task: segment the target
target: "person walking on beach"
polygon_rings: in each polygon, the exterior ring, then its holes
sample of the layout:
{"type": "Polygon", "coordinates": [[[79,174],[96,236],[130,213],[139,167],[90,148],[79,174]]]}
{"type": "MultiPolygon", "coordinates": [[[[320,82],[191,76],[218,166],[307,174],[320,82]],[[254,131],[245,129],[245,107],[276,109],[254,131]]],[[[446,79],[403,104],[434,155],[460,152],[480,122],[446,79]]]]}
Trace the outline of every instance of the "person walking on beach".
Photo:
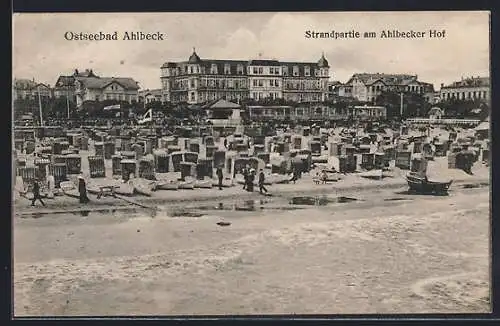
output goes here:
{"type": "Polygon", "coordinates": [[[86,184],[84,178],[81,176],[78,177],[79,181],[79,186],[78,184],[79,194],[80,194],[79,199],[80,203],[86,204],[87,203],[90,201],[87,195],[86,184]]]}
{"type": "Polygon", "coordinates": [[[223,180],[223,172],[221,166],[218,166],[216,172],[216,174],[218,178],[218,184],[219,190],[222,190],[223,180]]]}
{"type": "Polygon", "coordinates": [[[244,179],[243,189],[245,190],[247,188],[248,182],[249,171],[248,167],[244,167],[242,172],[244,179]]]}
{"type": "Polygon", "coordinates": [[[292,171],[292,179],[289,181],[292,182],[295,184],[298,179],[298,174],[297,169],[295,166],[292,171]]]}
{"type": "Polygon", "coordinates": [[[255,179],[255,170],[253,169],[251,169],[249,174],[248,177],[247,189],[245,189],[249,192],[253,192],[254,183],[253,185],[253,183],[255,179]]]}
{"type": "Polygon", "coordinates": [[[37,199],[41,202],[43,206],[46,206],[42,200],[40,193],[40,186],[39,181],[35,179],[33,186],[33,197],[31,206],[35,206],[35,203],[37,199]]]}
{"type": "Polygon", "coordinates": [[[264,184],[265,180],[265,177],[263,169],[260,169],[259,176],[259,193],[262,194],[266,193],[269,191],[265,188],[264,184]]]}

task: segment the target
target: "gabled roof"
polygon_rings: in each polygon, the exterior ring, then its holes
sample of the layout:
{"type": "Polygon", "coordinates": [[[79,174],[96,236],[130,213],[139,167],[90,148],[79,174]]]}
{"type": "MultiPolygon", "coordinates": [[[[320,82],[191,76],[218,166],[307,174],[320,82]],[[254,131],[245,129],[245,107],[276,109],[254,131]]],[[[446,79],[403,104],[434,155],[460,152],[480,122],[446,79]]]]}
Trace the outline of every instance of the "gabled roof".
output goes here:
{"type": "Polygon", "coordinates": [[[112,77],[111,78],[107,77],[100,78],[96,77],[76,77],[77,80],[83,84],[86,88],[95,89],[102,89],[113,83],[116,83],[120,85],[124,88],[128,90],[138,90],[139,87],[136,81],[131,78],[126,78],[120,77],[116,78],[112,77]]]}
{"type": "Polygon", "coordinates": [[[406,85],[403,83],[408,83],[414,80],[418,80],[416,75],[400,74],[393,74],[375,73],[377,74],[369,73],[356,73],[349,79],[348,83],[352,83],[352,79],[358,79],[366,85],[370,85],[380,80],[387,85],[406,85]]]}
{"type": "Polygon", "coordinates": [[[58,80],[56,82],[55,87],[65,87],[74,86],[75,79],[74,76],[59,76],[58,80]]]}
{"type": "Polygon", "coordinates": [[[211,109],[236,109],[241,107],[241,106],[235,103],[230,102],[223,99],[220,99],[215,102],[215,103],[207,105],[206,108],[211,109]]]}

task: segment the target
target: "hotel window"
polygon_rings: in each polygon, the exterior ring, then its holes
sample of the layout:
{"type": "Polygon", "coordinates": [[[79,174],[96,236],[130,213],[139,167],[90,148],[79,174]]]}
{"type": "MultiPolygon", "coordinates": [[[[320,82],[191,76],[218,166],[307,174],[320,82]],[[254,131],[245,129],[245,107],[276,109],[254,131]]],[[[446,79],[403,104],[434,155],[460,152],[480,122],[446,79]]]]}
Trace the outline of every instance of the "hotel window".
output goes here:
{"type": "Polygon", "coordinates": [[[257,67],[253,67],[253,74],[258,74],[258,68],[257,67]]]}
{"type": "Polygon", "coordinates": [[[218,73],[217,70],[217,66],[216,64],[212,64],[211,67],[211,72],[212,74],[216,74],[218,73]]]}
{"type": "Polygon", "coordinates": [[[258,71],[259,69],[259,74],[263,74],[263,67],[259,67],[259,68],[258,71]]]}
{"type": "Polygon", "coordinates": [[[195,93],[193,92],[191,92],[191,101],[194,101],[195,99],[195,93]]]}
{"type": "Polygon", "coordinates": [[[237,74],[243,75],[243,67],[240,63],[237,67],[237,74]]]}
{"type": "Polygon", "coordinates": [[[190,73],[193,74],[194,72],[193,68],[194,67],[190,66],[190,73]]]}
{"type": "Polygon", "coordinates": [[[293,76],[298,76],[299,74],[299,68],[298,66],[294,66],[293,69],[293,76]]]}
{"type": "Polygon", "coordinates": [[[258,79],[258,86],[263,87],[264,86],[264,82],[261,78],[259,81],[258,79]]]}
{"type": "Polygon", "coordinates": [[[257,80],[253,80],[253,86],[256,86],[254,87],[258,86],[258,81],[257,80]]]}
{"type": "Polygon", "coordinates": [[[283,75],[286,76],[288,75],[288,67],[287,66],[283,66],[282,68],[283,72],[283,75]]]}
{"type": "Polygon", "coordinates": [[[225,64],[224,69],[224,73],[226,74],[230,74],[231,72],[230,66],[229,64],[225,64]]]}
{"type": "Polygon", "coordinates": [[[190,82],[192,88],[196,87],[195,86],[195,82],[193,78],[190,82]]]}
{"type": "Polygon", "coordinates": [[[310,67],[307,66],[303,69],[305,69],[305,76],[310,76],[310,67]]]}
{"type": "Polygon", "coordinates": [[[317,76],[319,75],[318,69],[315,69],[314,73],[316,77],[317,76]]]}
{"type": "Polygon", "coordinates": [[[272,74],[274,74],[274,68],[272,67],[269,68],[269,73],[272,74]]]}

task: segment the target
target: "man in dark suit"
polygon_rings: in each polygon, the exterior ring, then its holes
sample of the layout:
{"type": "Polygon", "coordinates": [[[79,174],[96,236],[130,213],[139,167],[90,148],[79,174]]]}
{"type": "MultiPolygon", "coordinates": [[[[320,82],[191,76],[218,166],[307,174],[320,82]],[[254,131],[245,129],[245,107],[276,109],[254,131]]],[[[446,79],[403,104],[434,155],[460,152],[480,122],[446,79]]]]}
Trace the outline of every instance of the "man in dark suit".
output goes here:
{"type": "Polygon", "coordinates": [[[46,206],[42,200],[40,193],[40,185],[38,180],[35,180],[33,186],[33,197],[31,206],[35,206],[35,203],[37,199],[41,202],[43,206],[46,206]]]}

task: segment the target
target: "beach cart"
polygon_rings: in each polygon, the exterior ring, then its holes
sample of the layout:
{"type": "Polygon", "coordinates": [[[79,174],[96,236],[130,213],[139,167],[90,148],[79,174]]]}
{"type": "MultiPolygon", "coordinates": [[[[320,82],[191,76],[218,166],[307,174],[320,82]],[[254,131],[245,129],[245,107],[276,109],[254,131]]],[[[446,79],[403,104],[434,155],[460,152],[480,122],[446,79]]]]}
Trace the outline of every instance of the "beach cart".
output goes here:
{"type": "Polygon", "coordinates": [[[105,166],[104,157],[102,156],[89,156],[88,158],[90,177],[93,178],[104,178],[106,175],[105,170],[105,166]]]}
{"type": "Polygon", "coordinates": [[[411,152],[409,151],[398,151],[396,154],[396,159],[395,166],[399,168],[404,170],[408,170],[410,169],[411,157],[411,152]]]}
{"type": "Polygon", "coordinates": [[[104,143],[102,142],[95,142],[94,145],[95,156],[104,156],[104,143]]]}
{"type": "Polygon", "coordinates": [[[181,180],[184,181],[186,180],[186,177],[191,177],[196,178],[196,164],[191,162],[181,162],[180,164],[181,180]]]}
{"type": "Polygon", "coordinates": [[[188,162],[195,163],[196,165],[198,158],[198,153],[194,152],[184,151],[183,154],[183,161],[188,162]]]}
{"type": "Polygon", "coordinates": [[[139,159],[143,156],[144,152],[144,148],[141,144],[137,143],[136,143],[132,145],[132,151],[134,151],[136,155],[135,154],[136,159],[139,159]]]}
{"type": "Polygon", "coordinates": [[[132,173],[135,177],[137,166],[137,161],[132,159],[122,159],[120,163],[121,165],[122,178],[124,181],[128,181],[132,173]]]}
{"type": "Polygon", "coordinates": [[[113,142],[105,142],[104,145],[104,158],[107,159],[112,159],[112,157],[115,153],[115,143],[113,142]]]}
{"type": "MultiPolygon", "coordinates": [[[[213,176],[214,160],[213,160],[209,158],[199,158],[196,167],[196,172],[197,178],[201,180],[205,177],[208,177],[213,178],[213,176]]],[[[219,165],[214,165],[217,166],[219,165]]]]}
{"type": "Polygon", "coordinates": [[[206,158],[212,158],[216,150],[216,146],[212,145],[208,145],[207,143],[206,148],[206,158]]]}
{"type": "Polygon", "coordinates": [[[214,152],[213,159],[213,164],[215,167],[222,166],[224,167],[225,165],[226,157],[226,153],[227,152],[218,150],[214,152]]]}
{"type": "Polygon", "coordinates": [[[197,142],[191,142],[189,145],[189,151],[199,153],[200,151],[200,144],[197,142]]]}
{"type": "Polygon", "coordinates": [[[62,163],[56,163],[51,165],[52,174],[54,178],[56,188],[59,188],[61,182],[67,181],[67,168],[66,164],[62,163]]]}
{"type": "Polygon", "coordinates": [[[145,156],[139,160],[139,166],[138,170],[139,178],[143,178],[149,180],[154,180],[155,176],[154,167],[154,157],[151,155],[147,155],[145,156]]]}
{"type": "Polygon", "coordinates": [[[207,147],[210,146],[214,146],[215,144],[214,137],[212,136],[205,136],[203,139],[203,145],[204,143],[207,147]]]}
{"type": "Polygon", "coordinates": [[[111,161],[112,159],[112,176],[121,175],[121,164],[122,156],[120,155],[113,155],[111,161]]]}
{"type": "Polygon", "coordinates": [[[169,165],[170,157],[165,150],[157,150],[153,152],[154,159],[155,171],[158,173],[167,173],[169,170],[169,165]]]}
{"type": "Polygon", "coordinates": [[[69,154],[64,156],[68,174],[80,174],[82,166],[81,161],[81,156],[77,154],[69,154]]]}

